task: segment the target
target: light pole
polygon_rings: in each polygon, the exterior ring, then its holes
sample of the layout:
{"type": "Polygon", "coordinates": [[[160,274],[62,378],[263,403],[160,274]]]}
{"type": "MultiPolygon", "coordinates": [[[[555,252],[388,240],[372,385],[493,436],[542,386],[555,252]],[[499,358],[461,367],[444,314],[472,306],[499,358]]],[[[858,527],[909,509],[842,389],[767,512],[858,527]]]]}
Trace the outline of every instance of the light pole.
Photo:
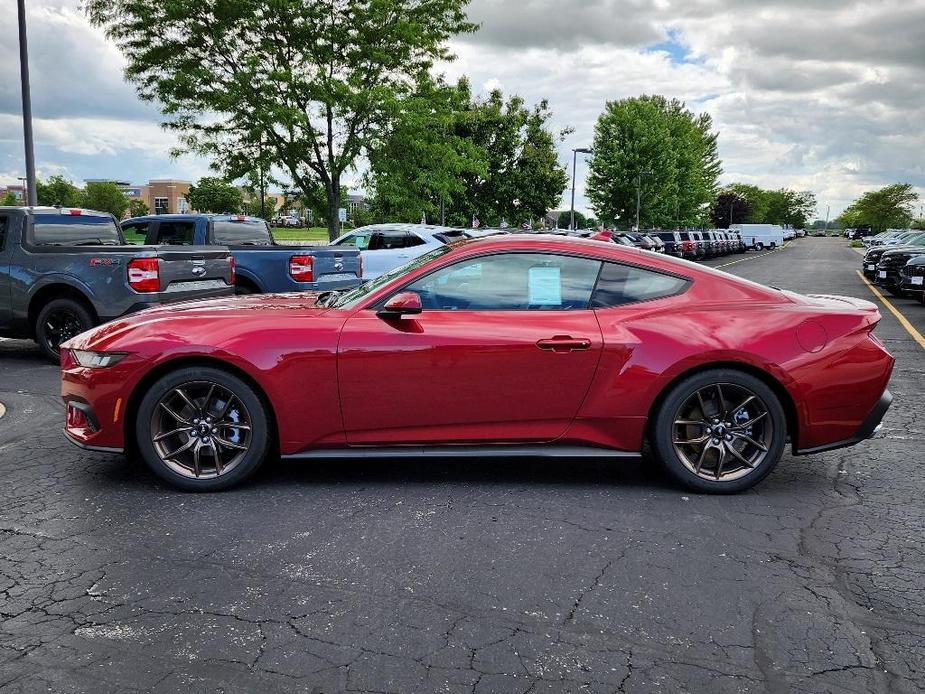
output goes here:
{"type": "Polygon", "coordinates": [[[638,174],[636,178],[637,197],[636,216],[636,231],[640,231],[640,219],[641,197],[641,182],[642,176],[654,175],[652,171],[643,171],[638,174]]]}
{"type": "Polygon", "coordinates": [[[575,231],[575,205],[576,183],[577,155],[578,153],[587,154],[592,154],[593,150],[590,148],[577,148],[573,150],[573,176],[571,200],[570,224],[569,229],[575,231]]]}
{"type": "Polygon", "coordinates": [[[25,195],[27,206],[36,206],[37,202],[32,121],[31,93],[29,76],[25,5],[25,0],[18,0],[18,20],[21,79],[25,157],[27,180],[25,195]]]}

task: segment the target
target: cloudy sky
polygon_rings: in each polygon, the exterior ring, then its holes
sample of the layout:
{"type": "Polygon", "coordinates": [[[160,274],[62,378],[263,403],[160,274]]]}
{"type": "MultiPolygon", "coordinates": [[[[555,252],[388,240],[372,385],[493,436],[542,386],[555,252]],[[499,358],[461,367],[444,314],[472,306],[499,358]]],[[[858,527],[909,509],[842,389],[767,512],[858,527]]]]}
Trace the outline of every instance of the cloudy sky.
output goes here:
{"type": "MultiPolygon", "coordinates": [[[[477,90],[499,87],[533,102],[547,97],[555,115],[555,125],[576,130],[562,146],[562,160],[571,166],[570,148],[590,145],[596,119],[607,101],[649,92],[684,99],[692,110],[710,112],[720,132],[720,151],[724,164],[723,180],[815,190],[823,217],[829,204],[834,216],[862,192],[896,181],[913,182],[925,196],[925,0],[761,0],[472,0],[469,14],[483,29],[452,44],[459,58],[448,70],[449,76],[468,74],[477,90]]],[[[38,175],[62,173],[75,180],[109,177],[139,182],[166,177],[193,179],[208,173],[207,163],[196,158],[169,159],[174,136],[159,129],[157,109],[139,101],[121,76],[122,60],[117,50],[83,19],[77,0],[27,0],[38,175]]],[[[10,2],[0,27],[0,183],[14,182],[23,172],[15,8],[10,2]]],[[[584,206],[581,191],[585,168],[579,164],[579,208],[584,206]]]]}

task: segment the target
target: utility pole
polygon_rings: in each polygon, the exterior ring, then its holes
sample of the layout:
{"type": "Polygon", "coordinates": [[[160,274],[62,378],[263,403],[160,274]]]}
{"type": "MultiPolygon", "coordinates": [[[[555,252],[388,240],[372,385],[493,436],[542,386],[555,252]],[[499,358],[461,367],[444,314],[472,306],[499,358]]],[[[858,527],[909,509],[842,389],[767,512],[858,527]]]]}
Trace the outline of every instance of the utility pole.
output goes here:
{"type": "Polygon", "coordinates": [[[825,223],[824,232],[827,237],[828,226],[830,213],[830,205],[827,205],[827,210],[825,223]]]}
{"type": "Polygon", "coordinates": [[[636,178],[637,197],[636,216],[636,232],[640,231],[641,189],[641,180],[643,175],[652,175],[653,171],[645,171],[639,173],[636,178]]]}
{"type": "Polygon", "coordinates": [[[22,105],[26,172],[27,176],[25,196],[27,206],[37,206],[36,182],[32,118],[31,94],[29,73],[25,5],[25,0],[18,0],[18,23],[21,73],[22,105]]]}
{"type": "Polygon", "coordinates": [[[577,148],[573,150],[573,177],[572,186],[571,205],[570,224],[569,229],[575,231],[575,205],[577,165],[577,153],[592,154],[593,150],[589,148],[577,148]]]}

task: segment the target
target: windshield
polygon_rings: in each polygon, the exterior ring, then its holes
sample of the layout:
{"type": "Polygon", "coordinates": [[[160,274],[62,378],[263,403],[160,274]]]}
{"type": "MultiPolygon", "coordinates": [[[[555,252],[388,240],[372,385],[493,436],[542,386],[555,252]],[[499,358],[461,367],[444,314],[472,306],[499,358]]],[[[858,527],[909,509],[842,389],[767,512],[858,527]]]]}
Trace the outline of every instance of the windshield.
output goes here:
{"type": "Polygon", "coordinates": [[[33,239],[34,245],[45,246],[121,245],[122,241],[118,227],[112,217],[95,215],[66,215],[58,213],[36,214],[33,219],[34,226],[33,239]]]}
{"type": "Polygon", "coordinates": [[[267,246],[274,244],[267,224],[262,221],[214,221],[214,242],[221,245],[254,245],[267,246]]]}
{"type": "Polygon", "coordinates": [[[433,251],[421,256],[374,279],[344,294],[337,294],[325,304],[326,307],[337,308],[352,308],[368,296],[397,278],[420,267],[452,250],[451,246],[443,246],[433,251]]]}

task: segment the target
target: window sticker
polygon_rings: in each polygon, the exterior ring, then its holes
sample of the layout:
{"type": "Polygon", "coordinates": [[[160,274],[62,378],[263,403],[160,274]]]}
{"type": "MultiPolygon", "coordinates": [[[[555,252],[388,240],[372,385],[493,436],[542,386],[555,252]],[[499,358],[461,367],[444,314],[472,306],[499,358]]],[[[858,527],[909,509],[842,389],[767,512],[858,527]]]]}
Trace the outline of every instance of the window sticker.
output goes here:
{"type": "Polygon", "coordinates": [[[528,284],[529,304],[535,306],[561,306],[562,302],[561,293],[561,272],[559,267],[532,267],[529,269],[528,284]]]}

